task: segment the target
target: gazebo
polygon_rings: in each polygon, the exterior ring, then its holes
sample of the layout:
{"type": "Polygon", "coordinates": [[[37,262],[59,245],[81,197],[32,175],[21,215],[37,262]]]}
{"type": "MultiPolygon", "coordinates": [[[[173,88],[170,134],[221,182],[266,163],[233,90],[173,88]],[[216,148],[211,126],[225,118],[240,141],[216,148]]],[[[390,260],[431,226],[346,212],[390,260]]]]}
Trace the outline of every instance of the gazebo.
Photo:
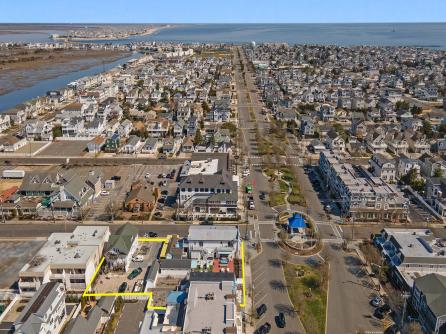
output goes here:
{"type": "Polygon", "coordinates": [[[304,218],[300,214],[296,213],[294,213],[292,217],[288,219],[288,231],[291,235],[300,234],[305,234],[305,230],[307,226],[304,218]]]}

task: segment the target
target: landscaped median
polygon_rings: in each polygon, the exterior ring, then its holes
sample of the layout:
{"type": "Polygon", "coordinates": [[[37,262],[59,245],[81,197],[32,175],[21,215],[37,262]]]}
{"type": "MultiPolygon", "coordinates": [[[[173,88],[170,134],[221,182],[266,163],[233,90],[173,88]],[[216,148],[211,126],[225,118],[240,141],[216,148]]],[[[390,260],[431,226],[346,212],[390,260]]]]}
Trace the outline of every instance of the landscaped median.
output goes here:
{"type": "Polygon", "coordinates": [[[299,265],[295,265],[288,263],[284,263],[284,269],[285,277],[287,284],[288,293],[293,304],[305,328],[307,334],[316,334],[325,333],[326,319],[327,297],[328,269],[328,264],[323,264],[315,266],[299,265]]]}
{"type": "Polygon", "coordinates": [[[269,177],[270,182],[278,182],[279,191],[274,191],[270,192],[269,197],[269,205],[273,207],[286,204],[287,202],[290,204],[296,204],[305,207],[306,203],[305,199],[302,195],[296,178],[290,167],[283,166],[278,169],[272,168],[267,168],[263,171],[266,176],[269,177]]]}

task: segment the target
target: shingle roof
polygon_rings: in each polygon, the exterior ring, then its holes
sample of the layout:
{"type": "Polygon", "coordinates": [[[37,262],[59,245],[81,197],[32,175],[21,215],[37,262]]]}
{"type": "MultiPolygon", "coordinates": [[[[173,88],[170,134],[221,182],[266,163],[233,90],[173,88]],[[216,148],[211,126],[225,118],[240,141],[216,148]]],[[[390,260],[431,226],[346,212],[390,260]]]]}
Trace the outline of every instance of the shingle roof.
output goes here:
{"type": "Polygon", "coordinates": [[[425,295],[427,303],[434,315],[438,317],[446,315],[446,276],[441,275],[437,274],[429,274],[415,279],[415,284],[418,289],[425,295]]]}

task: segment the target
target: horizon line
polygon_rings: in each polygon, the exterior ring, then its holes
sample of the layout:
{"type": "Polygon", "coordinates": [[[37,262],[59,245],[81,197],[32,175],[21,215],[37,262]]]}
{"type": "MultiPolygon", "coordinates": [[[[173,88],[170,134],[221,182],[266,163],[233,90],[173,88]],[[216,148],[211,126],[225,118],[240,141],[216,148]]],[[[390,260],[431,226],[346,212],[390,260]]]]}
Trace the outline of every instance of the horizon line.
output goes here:
{"type": "Polygon", "coordinates": [[[446,24],[446,21],[375,21],[365,22],[367,21],[359,22],[314,22],[104,22],[89,22],[85,21],[73,22],[24,22],[0,22],[0,25],[13,24],[52,24],[50,25],[63,24],[71,25],[80,24],[117,24],[140,25],[154,24],[159,25],[167,24],[178,25],[211,25],[238,24],[242,25],[265,24],[273,25],[300,24],[446,24]]]}

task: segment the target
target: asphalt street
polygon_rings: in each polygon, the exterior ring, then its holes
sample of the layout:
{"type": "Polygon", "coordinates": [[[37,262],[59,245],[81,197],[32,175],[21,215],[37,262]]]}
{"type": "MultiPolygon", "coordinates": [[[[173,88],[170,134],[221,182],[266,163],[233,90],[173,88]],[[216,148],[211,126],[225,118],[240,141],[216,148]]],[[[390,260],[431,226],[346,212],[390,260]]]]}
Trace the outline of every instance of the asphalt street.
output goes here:
{"type": "Polygon", "coordinates": [[[303,326],[289,299],[286,283],[281,263],[280,249],[275,242],[262,242],[262,252],[255,258],[251,261],[252,281],[252,294],[254,298],[254,309],[263,304],[267,304],[267,312],[256,321],[256,328],[268,321],[272,327],[270,333],[305,333],[303,326]],[[275,323],[275,316],[282,311],[285,315],[287,326],[282,329],[277,327],[275,323]]]}
{"type": "MultiPolygon", "coordinates": [[[[280,250],[275,242],[274,223],[273,219],[277,213],[269,207],[268,203],[259,199],[260,192],[270,193],[271,186],[262,171],[262,166],[254,164],[251,156],[258,156],[255,128],[256,120],[251,120],[250,113],[251,107],[256,117],[259,130],[263,131],[269,127],[268,123],[264,121],[261,112],[262,105],[259,101],[257,94],[252,93],[256,89],[250,74],[246,76],[246,87],[242,77],[240,60],[236,54],[235,62],[238,103],[239,126],[242,131],[242,151],[250,169],[250,174],[245,180],[245,184],[252,184],[255,204],[254,214],[258,220],[254,220],[256,230],[262,242],[262,252],[250,262],[253,303],[254,308],[264,303],[267,307],[267,311],[261,318],[256,321],[256,329],[267,321],[272,325],[271,333],[305,333],[303,326],[289,298],[280,257],[280,250]],[[287,320],[287,328],[281,329],[276,326],[274,318],[279,312],[283,312],[287,320]]],[[[243,59],[245,69],[249,68],[247,62],[243,59]]]]}
{"type": "Polygon", "coordinates": [[[330,265],[329,278],[328,306],[327,321],[327,333],[334,334],[355,334],[361,331],[368,333],[382,333],[382,327],[380,321],[372,317],[373,312],[373,308],[369,303],[370,296],[377,292],[369,287],[369,278],[361,268],[361,263],[354,253],[346,253],[333,245],[326,246],[330,265]]]}

